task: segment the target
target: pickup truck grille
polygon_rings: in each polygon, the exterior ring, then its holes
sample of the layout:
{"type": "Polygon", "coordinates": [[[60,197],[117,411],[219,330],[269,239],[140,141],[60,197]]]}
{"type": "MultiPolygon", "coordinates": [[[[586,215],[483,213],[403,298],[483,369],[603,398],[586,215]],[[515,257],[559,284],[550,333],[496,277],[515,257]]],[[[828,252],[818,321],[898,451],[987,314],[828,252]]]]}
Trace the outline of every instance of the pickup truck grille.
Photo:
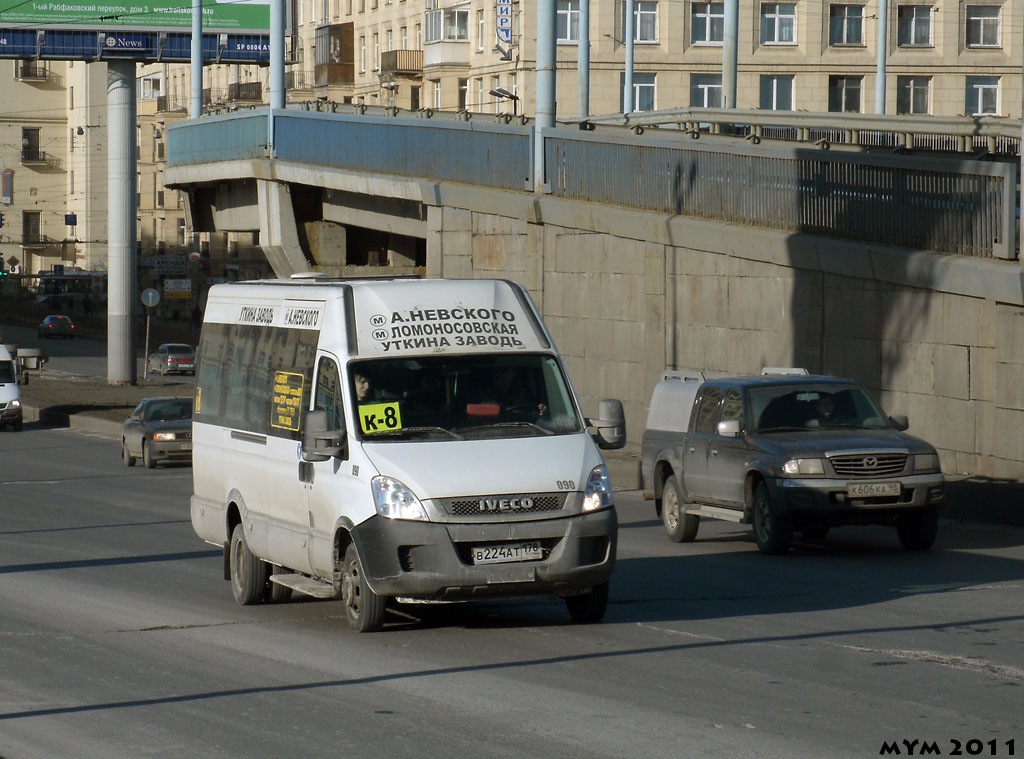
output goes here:
{"type": "Polygon", "coordinates": [[[565,504],[566,493],[534,493],[532,494],[518,494],[506,496],[484,496],[441,499],[441,503],[449,514],[464,516],[491,516],[497,514],[525,514],[561,510],[565,504]]]}
{"type": "Polygon", "coordinates": [[[841,455],[828,458],[837,476],[852,478],[867,478],[891,476],[901,474],[904,470],[906,463],[907,455],[903,453],[860,453],[851,455],[841,455]]]}

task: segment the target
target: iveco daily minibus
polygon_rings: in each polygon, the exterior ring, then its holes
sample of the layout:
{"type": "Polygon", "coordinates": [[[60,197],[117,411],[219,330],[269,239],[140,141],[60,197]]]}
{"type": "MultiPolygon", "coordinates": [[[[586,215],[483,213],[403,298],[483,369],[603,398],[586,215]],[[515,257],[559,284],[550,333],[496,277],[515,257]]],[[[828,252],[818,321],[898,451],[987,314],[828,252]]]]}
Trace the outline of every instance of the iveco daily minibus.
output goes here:
{"type": "Polygon", "coordinates": [[[291,279],[215,285],[210,289],[199,348],[194,414],[192,523],[199,537],[224,548],[226,577],[239,604],[286,600],[293,590],[343,601],[351,627],[363,632],[381,628],[389,602],[449,601],[517,596],[562,597],[575,621],[592,622],[603,618],[616,551],[617,524],[609,476],[598,448],[622,447],[626,428],[620,401],[601,400],[598,418],[585,420],[553,341],[526,289],[504,280],[330,279],[320,275],[299,275],[291,279]]]}

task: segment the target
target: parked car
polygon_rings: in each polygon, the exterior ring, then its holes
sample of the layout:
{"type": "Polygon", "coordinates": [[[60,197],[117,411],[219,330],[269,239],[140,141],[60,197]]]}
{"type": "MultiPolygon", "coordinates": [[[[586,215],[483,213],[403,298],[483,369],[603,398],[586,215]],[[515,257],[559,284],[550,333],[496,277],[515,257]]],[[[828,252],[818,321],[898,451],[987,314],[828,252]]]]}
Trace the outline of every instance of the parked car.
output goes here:
{"type": "Polygon", "coordinates": [[[827,376],[812,376],[801,370],[765,370],[762,376],[706,376],[700,372],[667,372],[654,389],[642,445],[642,472],[646,496],[653,498],[669,537],[676,542],[695,540],[701,516],[753,524],[755,541],[764,554],[786,553],[795,530],[810,538],[822,539],[831,527],[850,524],[894,525],[905,548],[926,551],[936,539],[939,507],[944,497],[944,480],[935,448],[904,432],[910,424],[905,416],[886,416],[858,382],[827,376]]]}
{"type": "Polygon", "coordinates": [[[177,344],[170,343],[160,345],[156,352],[149,355],[147,371],[163,375],[175,373],[184,373],[195,374],[195,353],[192,347],[186,344],[177,344]]]}
{"type": "Polygon", "coordinates": [[[125,466],[134,466],[137,458],[141,458],[146,468],[154,468],[159,462],[191,462],[192,452],[192,400],[187,398],[159,397],[143,399],[123,424],[122,441],[122,459],[125,466]]]}
{"type": "Polygon", "coordinates": [[[69,339],[73,339],[75,335],[75,325],[71,318],[65,315],[48,315],[38,327],[38,337],[43,338],[64,337],[69,339]]]}

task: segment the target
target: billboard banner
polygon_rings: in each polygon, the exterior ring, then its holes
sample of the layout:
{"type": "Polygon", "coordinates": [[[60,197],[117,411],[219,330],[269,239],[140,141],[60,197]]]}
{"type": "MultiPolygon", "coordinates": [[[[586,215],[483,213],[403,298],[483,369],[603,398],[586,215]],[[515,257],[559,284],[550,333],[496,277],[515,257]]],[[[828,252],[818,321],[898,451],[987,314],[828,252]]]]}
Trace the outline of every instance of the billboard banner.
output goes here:
{"type": "MultiPolygon", "coordinates": [[[[0,0],[0,27],[8,24],[27,25],[42,29],[51,27],[99,30],[120,30],[131,29],[148,31],[157,30],[169,31],[190,30],[192,25],[192,0],[129,0],[125,3],[114,0],[31,0],[25,3],[7,3],[8,7],[0,0]]],[[[268,33],[270,24],[270,0],[236,0],[220,3],[203,0],[203,33],[239,32],[268,33]]]]}

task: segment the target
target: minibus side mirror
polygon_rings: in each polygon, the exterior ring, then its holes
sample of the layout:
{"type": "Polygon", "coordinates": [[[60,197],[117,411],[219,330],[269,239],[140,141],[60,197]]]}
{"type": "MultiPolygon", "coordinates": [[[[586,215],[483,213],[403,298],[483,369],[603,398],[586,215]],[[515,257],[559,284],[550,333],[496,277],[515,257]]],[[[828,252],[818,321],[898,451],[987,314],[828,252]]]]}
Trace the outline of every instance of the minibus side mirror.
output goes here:
{"type": "Polygon", "coordinates": [[[321,462],[329,460],[333,457],[346,458],[347,454],[347,432],[343,424],[342,429],[328,430],[328,415],[326,410],[318,409],[306,413],[303,427],[301,456],[304,461],[311,462],[321,462]]]}
{"type": "Polygon", "coordinates": [[[621,449],[626,443],[626,425],[623,407],[621,401],[614,399],[602,399],[599,404],[599,416],[595,418],[590,418],[586,420],[588,426],[595,428],[595,432],[591,434],[600,449],[621,449]]]}

